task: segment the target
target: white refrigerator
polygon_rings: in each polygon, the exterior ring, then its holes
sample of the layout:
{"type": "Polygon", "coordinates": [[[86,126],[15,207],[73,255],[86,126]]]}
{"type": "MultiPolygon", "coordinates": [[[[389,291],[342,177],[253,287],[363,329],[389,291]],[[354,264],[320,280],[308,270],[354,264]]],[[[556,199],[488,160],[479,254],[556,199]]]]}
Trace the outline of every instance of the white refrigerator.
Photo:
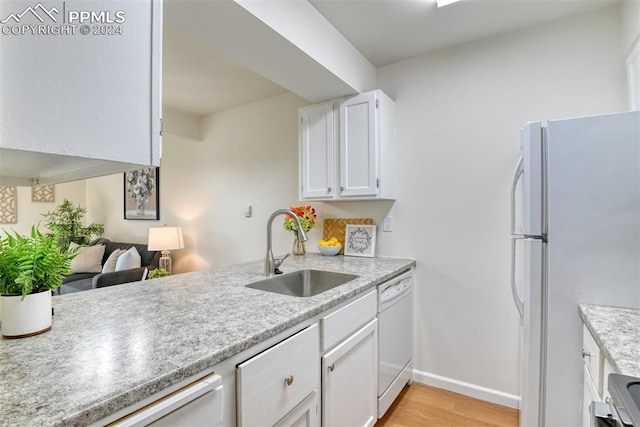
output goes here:
{"type": "Polygon", "coordinates": [[[598,116],[550,121],[545,125],[539,122],[526,123],[521,132],[521,157],[513,180],[511,216],[512,249],[511,288],[521,318],[522,332],[521,367],[521,404],[520,425],[526,427],[569,427],[582,425],[583,376],[582,345],[582,326],[577,304],[586,303],[640,308],[640,111],[598,116]]]}

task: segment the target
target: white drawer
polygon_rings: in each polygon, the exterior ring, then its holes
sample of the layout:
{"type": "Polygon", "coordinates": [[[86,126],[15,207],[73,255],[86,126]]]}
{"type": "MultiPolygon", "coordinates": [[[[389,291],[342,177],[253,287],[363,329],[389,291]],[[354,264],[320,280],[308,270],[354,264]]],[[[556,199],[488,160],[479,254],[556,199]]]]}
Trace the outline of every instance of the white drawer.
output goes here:
{"type": "Polygon", "coordinates": [[[238,426],[258,426],[273,425],[293,409],[318,387],[320,383],[320,358],[318,325],[315,324],[237,366],[237,404],[238,426]]]}
{"type": "Polygon", "coordinates": [[[377,311],[377,292],[375,289],[358,299],[325,317],[321,320],[322,328],[322,352],[326,351],[342,341],[351,334],[376,317],[377,311]]]}
{"type": "Polygon", "coordinates": [[[183,425],[204,425],[219,426],[223,420],[223,390],[222,380],[219,375],[212,374],[170,394],[109,425],[115,427],[138,427],[152,425],[156,427],[183,425]]]}

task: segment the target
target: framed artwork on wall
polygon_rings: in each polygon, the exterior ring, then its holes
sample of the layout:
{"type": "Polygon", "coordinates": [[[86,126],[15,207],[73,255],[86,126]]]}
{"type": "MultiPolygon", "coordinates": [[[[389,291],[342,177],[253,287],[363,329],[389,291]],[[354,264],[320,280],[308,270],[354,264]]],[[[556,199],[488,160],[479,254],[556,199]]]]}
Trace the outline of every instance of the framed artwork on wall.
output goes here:
{"type": "Polygon", "coordinates": [[[159,220],[159,167],[154,167],[127,172],[124,173],[124,220],[159,220]]]}
{"type": "Polygon", "coordinates": [[[376,231],[376,225],[356,225],[346,224],[344,254],[350,256],[371,257],[375,257],[376,231]]]}
{"type": "Polygon", "coordinates": [[[17,215],[17,187],[13,186],[0,186],[0,224],[15,224],[18,222],[17,215]]]}
{"type": "Polygon", "coordinates": [[[45,185],[43,186],[32,187],[32,202],[37,203],[50,203],[55,202],[55,185],[45,185]]]}

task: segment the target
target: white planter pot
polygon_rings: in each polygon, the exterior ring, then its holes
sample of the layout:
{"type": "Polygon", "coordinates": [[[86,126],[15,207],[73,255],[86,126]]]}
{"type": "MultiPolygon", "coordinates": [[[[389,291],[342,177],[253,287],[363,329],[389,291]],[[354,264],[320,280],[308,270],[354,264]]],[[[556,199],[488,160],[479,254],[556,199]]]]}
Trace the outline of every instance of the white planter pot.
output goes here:
{"type": "Polygon", "coordinates": [[[52,312],[51,291],[45,291],[35,294],[28,295],[24,298],[20,296],[4,295],[0,296],[0,316],[1,320],[0,327],[0,331],[3,336],[7,338],[20,338],[34,335],[48,331],[51,327],[52,323],[52,312]]]}

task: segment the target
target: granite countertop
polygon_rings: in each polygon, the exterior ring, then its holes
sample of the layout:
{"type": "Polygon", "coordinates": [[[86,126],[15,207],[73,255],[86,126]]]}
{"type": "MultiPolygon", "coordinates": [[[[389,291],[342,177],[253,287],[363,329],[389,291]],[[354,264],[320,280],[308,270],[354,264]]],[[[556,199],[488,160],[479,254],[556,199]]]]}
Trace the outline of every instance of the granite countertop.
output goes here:
{"type": "Polygon", "coordinates": [[[581,304],[579,308],[580,316],[616,372],[621,374],[640,377],[640,310],[627,308],[581,304]]]}
{"type": "Polygon", "coordinates": [[[202,371],[238,353],[334,306],[414,266],[416,261],[390,258],[324,257],[314,253],[301,257],[290,257],[282,266],[284,273],[309,268],[350,273],[361,277],[343,285],[312,297],[299,298],[246,288],[247,284],[263,279],[263,262],[258,261],[177,275],[159,279],[116,286],[53,297],[55,313],[52,330],[38,336],[16,340],[0,339],[0,425],[84,425],[96,421],[202,371]]]}

